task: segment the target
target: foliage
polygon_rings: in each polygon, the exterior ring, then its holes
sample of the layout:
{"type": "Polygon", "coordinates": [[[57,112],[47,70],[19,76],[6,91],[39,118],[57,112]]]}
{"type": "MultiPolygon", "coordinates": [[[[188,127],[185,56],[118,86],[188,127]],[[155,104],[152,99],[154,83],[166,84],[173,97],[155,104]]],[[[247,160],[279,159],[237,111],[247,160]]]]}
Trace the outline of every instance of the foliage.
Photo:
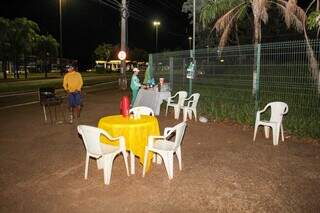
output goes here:
{"type": "Polygon", "coordinates": [[[107,61],[111,59],[114,55],[114,45],[105,43],[101,43],[103,44],[99,44],[94,51],[94,59],[97,60],[105,60],[107,61]]]}
{"type": "Polygon", "coordinates": [[[10,49],[9,31],[10,20],[2,17],[0,17],[0,58],[6,57],[10,49]]]}
{"type": "MultiPolygon", "coordinates": [[[[190,19],[193,17],[193,1],[195,0],[188,0],[184,2],[182,8],[182,12],[187,13],[190,19]]],[[[202,8],[204,7],[202,6],[205,6],[208,1],[211,1],[209,0],[198,0],[195,2],[196,6],[196,16],[199,16],[202,8]]],[[[192,24],[192,21],[191,22],[192,24]]]]}
{"type": "Polygon", "coordinates": [[[219,46],[223,48],[226,44],[231,34],[233,29],[238,21],[247,18],[250,13],[253,17],[254,37],[254,41],[256,44],[261,42],[261,36],[262,23],[266,24],[268,21],[268,11],[272,5],[278,8],[283,16],[286,24],[288,28],[292,27],[298,31],[302,33],[306,17],[304,12],[297,4],[296,0],[280,0],[276,1],[270,0],[209,0],[203,7],[201,11],[201,21],[205,26],[214,23],[213,30],[215,30],[219,33],[221,37],[220,41],[219,46]]]}
{"type": "Polygon", "coordinates": [[[38,35],[35,37],[34,52],[34,53],[42,59],[43,59],[50,56],[51,57],[57,57],[58,55],[58,50],[59,44],[56,40],[55,38],[54,38],[50,35],[44,36],[46,35],[38,35]]]}
{"type": "Polygon", "coordinates": [[[11,58],[14,57],[19,57],[27,54],[31,54],[33,45],[35,43],[35,39],[39,31],[40,31],[38,25],[34,22],[25,18],[17,18],[10,22],[9,31],[11,48],[10,49],[11,58]]]}
{"type": "Polygon", "coordinates": [[[148,53],[143,49],[138,48],[134,48],[130,50],[129,51],[128,59],[134,61],[139,61],[137,62],[142,61],[148,61],[148,53]]]}
{"type": "Polygon", "coordinates": [[[307,23],[308,27],[310,30],[315,29],[320,27],[320,12],[313,11],[315,12],[311,12],[308,17],[308,21],[307,23]]]}

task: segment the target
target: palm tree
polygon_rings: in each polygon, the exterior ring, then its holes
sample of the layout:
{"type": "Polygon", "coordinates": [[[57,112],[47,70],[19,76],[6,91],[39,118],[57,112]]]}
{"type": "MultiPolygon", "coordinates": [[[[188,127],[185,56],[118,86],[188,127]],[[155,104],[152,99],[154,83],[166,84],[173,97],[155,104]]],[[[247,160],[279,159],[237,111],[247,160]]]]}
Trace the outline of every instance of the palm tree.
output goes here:
{"type": "MultiPolygon", "coordinates": [[[[253,14],[254,39],[255,51],[258,45],[261,41],[261,29],[262,23],[266,24],[268,21],[268,9],[273,5],[280,9],[284,17],[285,22],[288,28],[292,27],[299,32],[305,32],[306,15],[303,9],[297,5],[297,0],[208,0],[207,4],[202,9],[200,18],[204,25],[210,25],[214,22],[213,30],[216,30],[221,36],[219,44],[219,48],[223,48],[226,44],[230,35],[232,28],[236,25],[237,21],[242,20],[248,16],[248,14],[253,14]]],[[[256,67],[256,61],[255,59],[253,74],[255,78],[257,72],[256,67]]],[[[253,89],[253,94],[256,94],[255,83],[253,89]]]]}
{"type": "Polygon", "coordinates": [[[307,9],[306,8],[306,13],[308,13],[312,6],[316,3],[316,7],[315,11],[311,12],[308,17],[308,22],[307,24],[309,29],[314,29],[318,28],[317,32],[317,36],[319,36],[320,28],[320,0],[313,0],[309,5],[307,9]]]}

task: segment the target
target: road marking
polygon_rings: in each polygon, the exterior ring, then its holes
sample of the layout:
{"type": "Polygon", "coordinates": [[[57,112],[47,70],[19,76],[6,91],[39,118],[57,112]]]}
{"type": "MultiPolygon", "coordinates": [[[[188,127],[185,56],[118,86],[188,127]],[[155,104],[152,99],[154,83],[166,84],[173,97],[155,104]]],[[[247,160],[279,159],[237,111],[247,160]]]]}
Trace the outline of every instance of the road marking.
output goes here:
{"type": "Polygon", "coordinates": [[[34,104],[39,103],[39,101],[33,101],[35,102],[30,102],[19,104],[11,105],[3,107],[0,107],[0,110],[10,108],[22,106],[34,104]]]}
{"type": "MultiPolygon", "coordinates": [[[[28,102],[20,104],[11,105],[2,107],[0,107],[0,110],[11,108],[23,106],[39,103],[39,101],[34,101],[32,102],[28,102]]],[[[35,94],[38,92],[27,92],[23,93],[19,93],[13,94],[2,95],[2,97],[0,94],[0,98],[5,97],[17,96],[31,94],[35,94]]],[[[95,84],[93,85],[83,87],[86,88],[90,88],[96,86],[102,85],[104,84],[108,84],[117,83],[117,81],[110,81],[112,82],[107,82],[95,84]]],[[[57,89],[57,91],[63,91],[63,89],[57,89]]],[[[64,95],[63,97],[65,97],[64,95]]]]}

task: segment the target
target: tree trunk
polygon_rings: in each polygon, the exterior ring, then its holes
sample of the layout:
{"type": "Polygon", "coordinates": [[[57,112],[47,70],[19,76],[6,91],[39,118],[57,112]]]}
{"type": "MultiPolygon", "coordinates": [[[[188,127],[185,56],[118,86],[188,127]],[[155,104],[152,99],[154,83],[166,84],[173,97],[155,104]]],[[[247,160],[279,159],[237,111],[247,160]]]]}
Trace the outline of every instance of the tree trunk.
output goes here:
{"type": "Polygon", "coordinates": [[[2,64],[3,78],[3,79],[7,79],[7,75],[6,71],[7,65],[6,67],[7,63],[7,60],[5,59],[3,59],[2,64]]]}
{"type": "Polygon", "coordinates": [[[320,0],[317,0],[316,7],[316,8],[317,13],[320,9],[320,0]]]}
{"type": "Polygon", "coordinates": [[[19,79],[19,72],[18,65],[16,57],[15,56],[13,64],[14,70],[14,74],[17,79],[19,79]]]}
{"type": "Polygon", "coordinates": [[[254,33],[255,31],[254,38],[254,55],[253,74],[253,87],[252,94],[255,98],[256,96],[258,91],[257,84],[258,79],[257,67],[257,57],[258,51],[257,53],[258,47],[258,45],[261,41],[261,21],[256,18],[255,16],[254,25],[254,33]]]}
{"type": "Polygon", "coordinates": [[[24,64],[24,70],[25,78],[26,80],[28,76],[26,75],[28,75],[27,72],[27,62],[25,56],[23,56],[24,64]]]}

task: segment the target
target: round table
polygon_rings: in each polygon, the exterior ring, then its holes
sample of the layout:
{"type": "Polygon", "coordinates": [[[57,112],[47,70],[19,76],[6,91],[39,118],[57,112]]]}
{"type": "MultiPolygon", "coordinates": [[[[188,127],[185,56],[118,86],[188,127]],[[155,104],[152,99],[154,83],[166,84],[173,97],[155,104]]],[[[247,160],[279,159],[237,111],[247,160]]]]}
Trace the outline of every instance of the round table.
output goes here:
{"type": "MultiPolygon", "coordinates": [[[[124,117],[121,115],[114,115],[110,116],[104,117],[99,120],[98,127],[103,129],[107,131],[112,137],[124,136],[126,144],[126,149],[130,151],[131,163],[131,174],[135,174],[134,163],[134,156],[138,156],[140,159],[140,163],[143,164],[144,160],[144,156],[145,148],[147,144],[148,140],[148,136],[158,136],[160,133],[158,121],[156,117],[152,116],[141,115],[141,119],[135,119],[128,117],[124,117]]],[[[147,166],[147,170],[149,169],[151,160],[153,155],[151,152],[148,157],[147,166]]],[[[102,136],[101,141],[105,143],[110,143],[107,138],[103,137],[102,136]]]]}

